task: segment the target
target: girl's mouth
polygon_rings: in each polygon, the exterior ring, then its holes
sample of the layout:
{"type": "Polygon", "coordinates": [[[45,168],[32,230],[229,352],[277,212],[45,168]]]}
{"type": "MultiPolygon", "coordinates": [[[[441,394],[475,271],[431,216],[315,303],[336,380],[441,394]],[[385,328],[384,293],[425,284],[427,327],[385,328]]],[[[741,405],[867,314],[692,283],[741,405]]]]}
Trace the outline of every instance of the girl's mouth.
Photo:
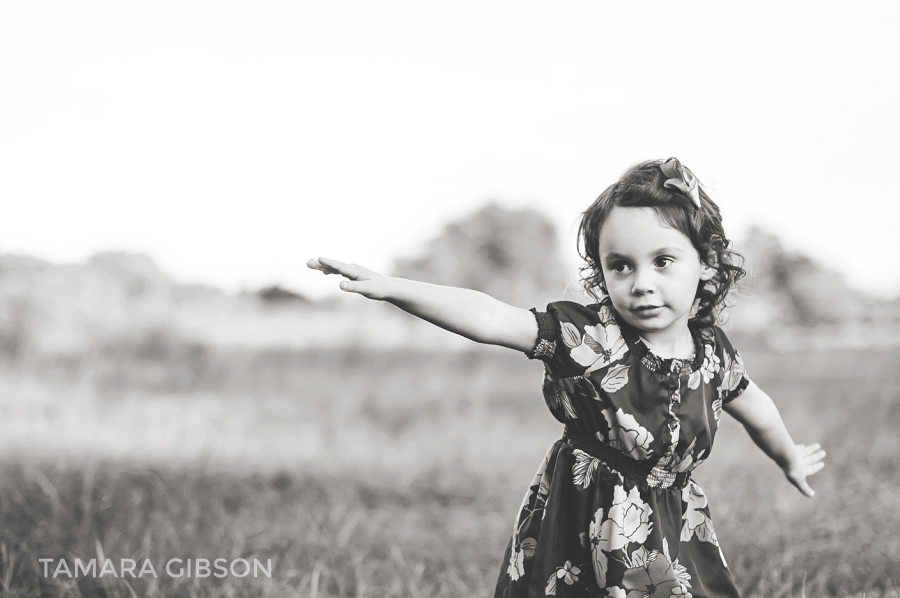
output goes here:
{"type": "Polygon", "coordinates": [[[651,317],[659,314],[662,310],[664,306],[640,306],[631,309],[631,311],[640,317],[651,317]]]}

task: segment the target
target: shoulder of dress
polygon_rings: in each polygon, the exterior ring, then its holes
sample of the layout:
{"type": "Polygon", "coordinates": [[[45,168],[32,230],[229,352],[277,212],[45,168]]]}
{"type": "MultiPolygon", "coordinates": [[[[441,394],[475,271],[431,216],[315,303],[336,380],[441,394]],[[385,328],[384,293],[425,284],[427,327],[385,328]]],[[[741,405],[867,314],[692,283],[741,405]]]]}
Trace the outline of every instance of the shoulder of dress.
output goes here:
{"type": "MultiPolygon", "coordinates": [[[[728,376],[743,374],[744,370],[743,361],[737,349],[733,346],[726,333],[719,325],[712,325],[704,330],[704,342],[707,346],[705,350],[709,358],[721,365],[723,373],[723,378],[732,379],[728,376]]],[[[726,387],[730,387],[730,382],[725,382],[726,387]]]]}
{"type": "Polygon", "coordinates": [[[582,304],[572,301],[559,301],[550,303],[546,306],[546,313],[550,314],[555,320],[561,323],[570,323],[582,328],[596,324],[599,320],[597,311],[590,306],[586,306],[582,304]]]}
{"type": "Polygon", "coordinates": [[[714,324],[703,329],[701,333],[704,339],[713,344],[716,350],[726,350],[732,352],[734,352],[732,345],[725,331],[718,324],[714,324]]]}
{"type": "Polygon", "coordinates": [[[561,301],[552,302],[547,304],[547,311],[557,311],[588,314],[591,313],[596,313],[601,306],[597,304],[587,305],[569,300],[559,300],[561,301]]]}
{"type": "Polygon", "coordinates": [[[594,304],[586,305],[572,301],[560,301],[547,304],[546,311],[555,315],[560,319],[583,321],[590,324],[603,323],[604,325],[615,324],[615,319],[611,307],[606,304],[594,304]]]}

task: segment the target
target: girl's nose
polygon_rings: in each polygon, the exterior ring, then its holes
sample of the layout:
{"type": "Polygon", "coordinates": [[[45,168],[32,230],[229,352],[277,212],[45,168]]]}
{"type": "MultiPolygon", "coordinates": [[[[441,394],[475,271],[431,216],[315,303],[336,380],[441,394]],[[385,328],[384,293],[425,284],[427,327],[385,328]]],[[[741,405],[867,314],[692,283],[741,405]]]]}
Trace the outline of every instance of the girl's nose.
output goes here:
{"type": "Polygon", "coordinates": [[[644,269],[638,269],[635,273],[633,280],[632,293],[638,295],[646,294],[653,291],[655,287],[652,278],[652,273],[651,273],[644,269]]]}

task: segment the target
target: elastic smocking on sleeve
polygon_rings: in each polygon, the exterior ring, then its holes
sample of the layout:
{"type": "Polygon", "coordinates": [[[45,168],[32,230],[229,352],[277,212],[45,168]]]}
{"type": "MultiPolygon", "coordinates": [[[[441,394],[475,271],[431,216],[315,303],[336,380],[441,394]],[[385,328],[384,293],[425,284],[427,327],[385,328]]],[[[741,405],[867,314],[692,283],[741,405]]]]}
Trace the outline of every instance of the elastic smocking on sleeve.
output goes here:
{"type": "Polygon", "coordinates": [[[530,351],[525,353],[529,359],[537,359],[546,360],[553,356],[556,350],[556,323],[554,318],[549,313],[543,312],[538,312],[535,307],[530,310],[534,315],[538,326],[538,335],[535,347],[530,351]]]}

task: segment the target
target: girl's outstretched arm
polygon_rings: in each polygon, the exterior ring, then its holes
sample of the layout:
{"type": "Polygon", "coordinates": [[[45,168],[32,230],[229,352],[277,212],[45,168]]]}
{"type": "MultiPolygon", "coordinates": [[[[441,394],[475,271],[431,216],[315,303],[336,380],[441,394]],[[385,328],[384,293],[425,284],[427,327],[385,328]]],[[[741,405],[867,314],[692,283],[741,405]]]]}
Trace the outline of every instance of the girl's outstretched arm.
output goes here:
{"type": "Polygon", "coordinates": [[[800,444],[794,444],[772,399],[754,383],[751,381],[742,394],[724,406],[724,410],[744,425],[753,441],[771,458],[781,467],[789,481],[807,497],[812,497],[814,492],[805,479],[824,467],[825,452],[818,443],[808,446],[800,444]]]}
{"type": "Polygon", "coordinates": [[[387,301],[412,314],[445,329],[480,343],[499,345],[523,352],[531,351],[537,342],[538,328],[534,315],[528,311],[501,302],[483,293],[467,289],[437,285],[385,276],[355,264],[348,264],[328,258],[319,258],[307,261],[307,267],[329,274],[339,274],[348,279],[340,283],[340,288],[345,291],[357,293],[371,299],[387,301]]]}

